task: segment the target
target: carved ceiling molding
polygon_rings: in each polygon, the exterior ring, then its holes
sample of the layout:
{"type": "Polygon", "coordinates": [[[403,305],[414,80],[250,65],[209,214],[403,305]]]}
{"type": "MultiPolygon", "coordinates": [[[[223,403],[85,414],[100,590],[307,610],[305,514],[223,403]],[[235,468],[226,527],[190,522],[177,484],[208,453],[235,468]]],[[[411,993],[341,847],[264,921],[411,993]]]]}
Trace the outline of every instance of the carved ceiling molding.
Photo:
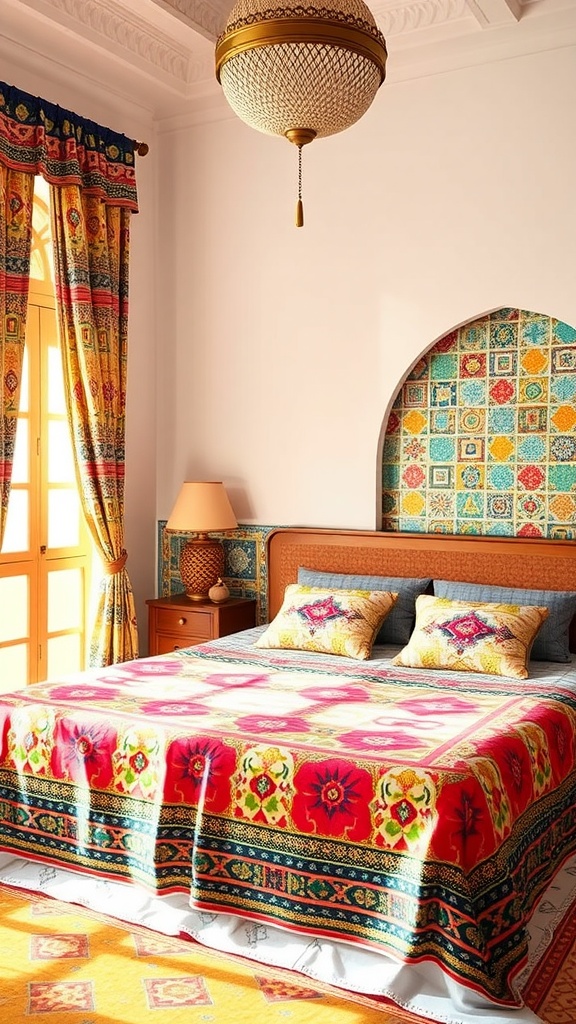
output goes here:
{"type": "Polygon", "coordinates": [[[402,33],[408,33],[446,23],[469,15],[470,13],[466,0],[413,0],[391,7],[379,7],[377,3],[370,5],[376,17],[379,26],[385,37],[389,37],[402,33]]]}
{"type": "MultiPolygon", "coordinates": [[[[375,15],[382,30],[392,35],[402,32],[415,31],[471,14],[466,0],[405,0],[391,4],[379,4],[377,0],[368,0],[368,4],[375,15]]],[[[202,25],[206,27],[211,23],[214,27],[214,38],[220,33],[234,0],[188,0],[152,0],[158,7],[173,12],[191,26],[202,25]]]]}
{"type": "MultiPolygon", "coordinates": [[[[211,78],[213,74],[213,62],[197,50],[191,40],[180,41],[185,26],[185,34],[198,33],[208,40],[216,40],[234,0],[142,0],[141,10],[134,14],[134,5],[129,6],[115,0],[20,0],[24,8],[41,9],[61,25],[65,25],[78,36],[93,43],[100,39],[102,47],[113,52],[128,64],[139,67],[151,75],[161,73],[163,79],[182,95],[188,88],[211,78]],[[173,30],[167,19],[161,28],[146,17],[152,7],[173,18],[173,30]]],[[[410,44],[410,35],[428,30],[471,17],[471,11],[467,0],[379,0],[368,0],[385,38],[403,35],[405,43],[410,44]]]]}
{"type": "Polygon", "coordinates": [[[195,31],[202,27],[210,37],[215,40],[222,30],[225,23],[228,12],[232,5],[232,0],[223,0],[212,3],[208,0],[151,0],[156,6],[172,14],[195,31]]]}
{"type": "MultiPolygon", "coordinates": [[[[62,24],[67,21],[74,32],[86,38],[89,32],[101,37],[104,45],[110,43],[126,54],[125,59],[137,58],[179,83],[194,84],[206,77],[207,64],[205,59],[198,59],[189,45],[183,44],[145,20],[145,7],[141,18],[112,0],[42,0],[42,7],[59,15],[57,20],[62,24]]],[[[460,18],[470,13],[465,0],[414,0],[380,8],[376,0],[371,6],[385,36],[411,33],[460,18]]],[[[222,28],[231,4],[230,0],[159,0],[150,0],[154,6],[174,16],[175,20],[207,38],[215,40],[222,28]]],[[[24,6],[36,7],[34,0],[21,0],[24,6]]],[[[173,28],[177,35],[178,24],[173,28]]]]}
{"type": "Polygon", "coordinates": [[[140,65],[145,64],[180,83],[187,83],[205,76],[204,62],[196,60],[191,54],[189,46],[179,44],[172,38],[129,11],[120,7],[111,0],[43,0],[43,8],[50,8],[59,15],[59,24],[67,24],[78,36],[85,38],[101,37],[103,47],[109,48],[110,43],[114,44],[116,51],[123,53],[126,60],[137,58],[140,65]]]}

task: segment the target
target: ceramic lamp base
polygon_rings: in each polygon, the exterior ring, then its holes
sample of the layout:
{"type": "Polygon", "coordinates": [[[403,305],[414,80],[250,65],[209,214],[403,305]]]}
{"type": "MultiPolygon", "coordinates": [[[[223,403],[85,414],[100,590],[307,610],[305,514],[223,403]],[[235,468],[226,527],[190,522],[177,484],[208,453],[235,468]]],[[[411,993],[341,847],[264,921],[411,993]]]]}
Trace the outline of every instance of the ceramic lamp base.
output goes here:
{"type": "Polygon", "coordinates": [[[210,538],[201,536],[194,539],[187,541],[181,552],[180,559],[180,576],[185,588],[186,595],[192,600],[206,600],[210,589],[223,574],[224,570],[224,552],[221,542],[210,538]]]}

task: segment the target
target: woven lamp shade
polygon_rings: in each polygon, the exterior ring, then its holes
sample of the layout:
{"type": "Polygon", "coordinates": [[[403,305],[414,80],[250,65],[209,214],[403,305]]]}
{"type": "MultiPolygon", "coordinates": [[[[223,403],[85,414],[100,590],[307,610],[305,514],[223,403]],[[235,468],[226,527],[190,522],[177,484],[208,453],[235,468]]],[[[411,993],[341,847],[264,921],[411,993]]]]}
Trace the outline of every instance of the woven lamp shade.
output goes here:
{"type": "Polygon", "coordinates": [[[216,51],[217,73],[227,100],[239,117],[252,127],[269,134],[285,136],[291,129],[313,130],[315,139],[328,136],[344,130],[356,122],[369,108],[385,75],[386,49],[384,40],[368,7],[360,0],[327,1],[325,5],[304,7],[295,0],[286,0],[281,7],[272,8],[268,0],[239,0],[230,13],[224,32],[218,41],[216,51]]]}
{"type": "Polygon", "coordinates": [[[362,0],[328,0],[322,5],[304,7],[295,0],[284,0],[281,7],[272,7],[269,0],[239,0],[229,14],[226,26],[216,45],[216,74],[230,107],[248,125],[267,134],[284,136],[299,147],[299,187],[301,183],[301,147],[314,140],[341,132],[359,120],[368,109],[385,77],[387,54],[385,41],[369,9],[362,0]]]}
{"type": "Polygon", "coordinates": [[[224,552],[220,540],[206,536],[210,532],[222,532],[236,528],[237,522],[222,481],[185,481],[182,486],[176,502],[166,525],[166,530],[197,533],[196,537],[187,541],[180,553],[180,574],[187,596],[193,600],[207,600],[209,590],[224,573],[224,552]]]}

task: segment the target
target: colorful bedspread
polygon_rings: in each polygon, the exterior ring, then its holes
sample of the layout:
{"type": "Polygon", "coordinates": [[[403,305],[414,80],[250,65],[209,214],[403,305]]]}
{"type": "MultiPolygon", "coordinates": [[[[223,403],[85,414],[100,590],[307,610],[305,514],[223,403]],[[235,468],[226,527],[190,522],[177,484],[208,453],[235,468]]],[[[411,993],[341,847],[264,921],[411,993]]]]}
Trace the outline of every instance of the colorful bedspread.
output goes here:
{"type": "Polygon", "coordinates": [[[294,669],[269,657],[219,660],[216,646],[146,659],[32,687],[0,698],[0,848],[26,857],[139,884],[158,892],[187,891],[193,906],[266,920],[312,935],[320,934],[375,948],[407,962],[433,961],[461,982],[508,1006],[517,1003],[510,981],[526,955],[525,924],[537,898],[567,854],[576,850],[576,695],[566,683],[544,686],[538,681],[396,669],[338,659],[339,672],[325,670],[317,654],[294,669]]]}

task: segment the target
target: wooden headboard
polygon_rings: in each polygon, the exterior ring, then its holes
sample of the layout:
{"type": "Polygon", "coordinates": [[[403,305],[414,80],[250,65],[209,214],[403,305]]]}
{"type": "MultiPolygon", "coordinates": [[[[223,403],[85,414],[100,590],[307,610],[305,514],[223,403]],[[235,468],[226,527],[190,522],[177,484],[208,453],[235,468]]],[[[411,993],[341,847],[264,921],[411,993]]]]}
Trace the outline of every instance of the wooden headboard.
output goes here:
{"type": "MultiPolygon", "coordinates": [[[[420,578],[427,577],[535,589],[576,591],[576,541],[512,537],[508,538],[458,535],[389,533],[365,531],[300,528],[284,528],[273,531],[268,537],[268,614],[271,619],[280,609],[286,584],[296,582],[299,566],[325,571],[420,578]]],[[[571,650],[576,652],[576,618],[571,625],[571,650]]]]}

